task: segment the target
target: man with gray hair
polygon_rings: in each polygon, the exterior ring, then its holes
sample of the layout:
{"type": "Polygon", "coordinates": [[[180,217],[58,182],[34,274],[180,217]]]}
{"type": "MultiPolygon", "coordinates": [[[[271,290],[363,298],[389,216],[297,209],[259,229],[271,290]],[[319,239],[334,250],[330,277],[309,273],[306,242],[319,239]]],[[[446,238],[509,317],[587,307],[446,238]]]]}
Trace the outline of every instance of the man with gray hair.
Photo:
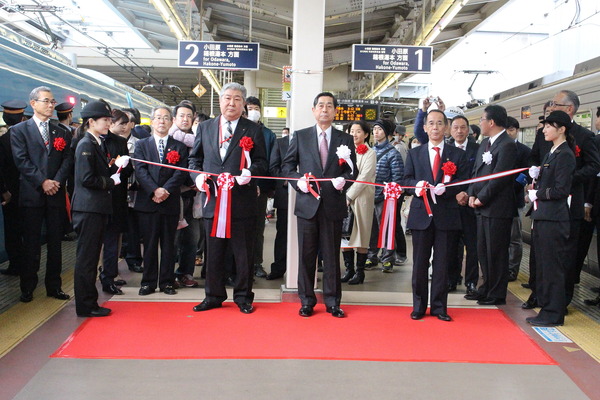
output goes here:
{"type": "Polygon", "coordinates": [[[205,193],[202,200],[207,253],[205,259],[206,268],[205,299],[194,307],[194,311],[205,311],[220,307],[226,298],[224,261],[229,250],[233,255],[236,269],[233,298],[242,313],[249,314],[253,312],[253,252],[257,207],[257,191],[256,180],[250,176],[265,175],[268,169],[265,142],[260,126],[242,117],[247,94],[245,87],[237,83],[229,83],[223,86],[219,98],[221,115],[211,120],[202,122],[198,127],[195,142],[190,155],[190,168],[203,172],[198,174],[192,174],[198,189],[205,193]],[[224,195],[229,196],[229,205],[221,203],[224,195]],[[214,184],[207,184],[207,179],[211,179],[214,184]],[[218,182],[222,186],[216,191],[218,182]],[[232,182],[229,175],[236,179],[232,182]]]}

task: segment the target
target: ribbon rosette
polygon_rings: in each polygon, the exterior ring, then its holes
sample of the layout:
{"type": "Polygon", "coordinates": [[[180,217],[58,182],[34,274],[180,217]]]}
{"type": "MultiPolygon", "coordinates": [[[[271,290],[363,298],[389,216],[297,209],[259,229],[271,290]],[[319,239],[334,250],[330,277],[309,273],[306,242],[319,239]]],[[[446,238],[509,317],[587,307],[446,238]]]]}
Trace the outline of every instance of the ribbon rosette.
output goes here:
{"type": "Polygon", "coordinates": [[[348,146],[344,145],[340,145],[336,150],[336,154],[339,158],[338,162],[340,166],[346,163],[350,166],[352,172],[353,174],[353,164],[351,158],[351,152],[348,146]]]}
{"type": "Polygon", "coordinates": [[[63,151],[66,146],[66,141],[61,137],[56,137],[53,142],[53,147],[58,151],[63,151]]]}
{"type": "Polygon", "coordinates": [[[575,147],[575,155],[576,157],[580,157],[581,151],[580,147],[577,144],[575,147]]]}
{"type": "Polygon", "coordinates": [[[166,154],[165,158],[169,164],[176,164],[180,161],[180,157],[179,153],[175,150],[171,150],[166,154]]]}
{"type": "Polygon", "coordinates": [[[229,173],[221,173],[217,179],[218,191],[215,210],[214,212],[213,223],[211,234],[212,237],[223,238],[231,238],[231,190],[234,186],[234,177],[229,173]]]}
{"type": "Polygon", "coordinates": [[[243,149],[240,165],[240,170],[246,168],[250,168],[251,164],[250,154],[250,150],[254,147],[254,143],[252,138],[245,136],[240,139],[239,146],[243,149]]]}
{"type": "Polygon", "coordinates": [[[384,242],[386,248],[390,250],[394,250],[394,244],[396,221],[396,215],[397,199],[399,199],[402,193],[402,189],[400,185],[394,182],[386,183],[383,190],[384,198],[384,202],[378,242],[378,248],[384,247],[384,242]]]}
{"type": "Polygon", "coordinates": [[[443,164],[441,169],[444,172],[443,183],[449,183],[453,175],[457,172],[457,168],[456,164],[451,161],[448,161],[443,164]]]}
{"type": "Polygon", "coordinates": [[[365,154],[367,152],[368,148],[365,144],[362,144],[356,147],[356,153],[360,155],[365,154]]]}
{"type": "Polygon", "coordinates": [[[492,161],[492,155],[490,151],[487,151],[482,154],[482,160],[485,164],[490,165],[492,161]]]}

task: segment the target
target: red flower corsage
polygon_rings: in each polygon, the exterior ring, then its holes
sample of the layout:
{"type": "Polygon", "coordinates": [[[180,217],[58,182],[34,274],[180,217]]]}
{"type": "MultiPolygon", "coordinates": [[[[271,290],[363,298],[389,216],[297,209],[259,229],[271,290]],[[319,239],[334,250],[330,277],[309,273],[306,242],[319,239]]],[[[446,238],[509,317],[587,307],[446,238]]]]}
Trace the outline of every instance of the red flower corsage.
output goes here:
{"type": "Polygon", "coordinates": [[[346,160],[344,159],[339,159],[338,161],[338,165],[341,166],[345,164],[346,164],[346,160]]]}
{"type": "Polygon", "coordinates": [[[365,154],[367,152],[368,148],[365,144],[362,144],[356,147],[356,153],[360,155],[365,154]]]}
{"type": "Polygon", "coordinates": [[[180,156],[178,152],[174,150],[172,150],[167,153],[165,157],[168,163],[171,164],[175,164],[179,162],[180,160],[180,156]]]}
{"type": "Polygon", "coordinates": [[[252,138],[247,136],[245,136],[240,139],[240,144],[239,142],[240,148],[241,146],[244,151],[249,151],[253,148],[254,144],[252,138]]]}
{"type": "Polygon", "coordinates": [[[577,144],[575,147],[575,155],[576,157],[580,157],[581,151],[580,147],[577,144]]]}
{"type": "Polygon", "coordinates": [[[66,146],[66,141],[61,137],[56,137],[53,142],[53,147],[54,145],[55,150],[60,151],[64,150],[64,149],[66,146]]]}
{"type": "Polygon", "coordinates": [[[443,164],[441,168],[444,173],[443,182],[444,183],[448,183],[451,179],[452,176],[457,172],[457,168],[456,164],[451,161],[448,161],[443,164]]]}

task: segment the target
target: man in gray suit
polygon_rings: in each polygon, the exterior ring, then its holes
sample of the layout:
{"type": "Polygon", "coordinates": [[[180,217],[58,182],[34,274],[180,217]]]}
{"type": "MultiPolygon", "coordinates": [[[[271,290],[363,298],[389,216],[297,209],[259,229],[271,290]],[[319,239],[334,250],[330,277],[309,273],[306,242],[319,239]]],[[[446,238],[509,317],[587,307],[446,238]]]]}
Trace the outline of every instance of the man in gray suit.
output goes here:
{"type": "Polygon", "coordinates": [[[357,173],[355,150],[352,137],[332,127],[332,123],[336,113],[337,101],[331,93],[324,92],[317,95],[314,101],[312,110],[317,123],[313,126],[295,132],[283,162],[283,176],[301,179],[289,181],[297,193],[295,211],[297,217],[299,255],[298,290],[302,305],[298,315],[305,317],[311,316],[317,301],[314,290],[317,250],[322,252],[324,269],[323,282],[323,293],[327,312],[338,318],[345,317],[344,311],[340,308],[341,294],[340,259],[339,254],[341,241],[342,221],[347,213],[345,193],[350,184],[344,179],[354,179],[357,173]],[[331,178],[331,181],[322,181],[317,184],[306,179],[305,174],[311,174],[318,178],[331,178]],[[336,153],[344,149],[348,157],[343,163],[336,153]],[[320,194],[317,198],[310,192],[309,185],[315,191],[320,189],[320,194]]]}

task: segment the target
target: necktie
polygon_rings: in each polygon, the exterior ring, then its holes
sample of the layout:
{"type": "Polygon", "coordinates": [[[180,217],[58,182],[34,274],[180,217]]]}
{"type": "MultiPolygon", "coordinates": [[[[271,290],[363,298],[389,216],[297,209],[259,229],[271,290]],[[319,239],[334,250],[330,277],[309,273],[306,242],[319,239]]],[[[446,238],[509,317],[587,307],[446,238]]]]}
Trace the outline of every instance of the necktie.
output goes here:
{"type": "Polygon", "coordinates": [[[488,141],[486,145],[486,151],[489,151],[491,146],[491,142],[488,138],[488,141]]]}
{"type": "Polygon", "coordinates": [[[164,152],[164,144],[163,139],[159,139],[159,144],[158,149],[160,162],[164,161],[163,160],[164,152]]]}
{"type": "Polygon", "coordinates": [[[226,134],[225,132],[223,143],[223,148],[226,149],[228,148],[230,139],[233,134],[232,128],[231,125],[231,121],[227,121],[226,123],[227,125],[226,134]]]}
{"type": "Polygon", "coordinates": [[[47,122],[41,122],[40,125],[40,129],[43,141],[47,150],[49,149],[49,142],[48,127],[47,122]]]}
{"type": "Polygon", "coordinates": [[[437,175],[439,171],[441,162],[440,149],[440,148],[436,146],[432,148],[434,149],[436,153],[434,159],[433,167],[432,170],[432,174],[435,181],[437,179],[437,175]]]}
{"type": "Polygon", "coordinates": [[[463,144],[459,144],[458,146],[461,150],[465,150],[465,145],[463,144]]]}
{"type": "Polygon", "coordinates": [[[327,133],[323,132],[319,135],[322,137],[319,147],[319,150],[322,166],[324,169],[327,160],[328,152],[328,144],[326,134],[327,133]]]}

